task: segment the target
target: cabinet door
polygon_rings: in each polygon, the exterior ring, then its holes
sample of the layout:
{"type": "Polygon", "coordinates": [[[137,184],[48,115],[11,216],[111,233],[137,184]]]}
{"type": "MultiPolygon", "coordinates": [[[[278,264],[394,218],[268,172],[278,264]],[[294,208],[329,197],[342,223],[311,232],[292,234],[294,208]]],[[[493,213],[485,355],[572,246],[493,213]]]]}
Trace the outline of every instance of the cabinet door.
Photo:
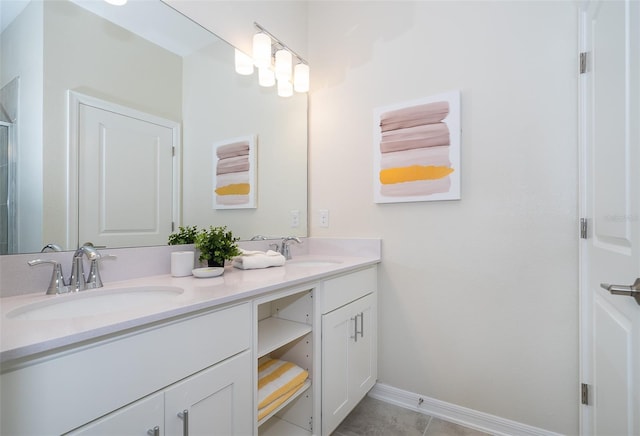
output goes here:
{"type": "Polygon", "coordinates": [[[68,435],[81,436],[95,436],[99,435],[110,436],[114,435],[141,436],[148,436],[148,432],[151,430],[150,434],[159,436],[165,434],[163,430],[164,416],[164,393],[157,393],[134,403],[69,433],[68,435]],[[157,433],[153,432],[157,426],[157,433]]]}
{"type": "Polygon", "coordinates": [[[322,433],[326,435],[331,433],[346,416],[349,412],[349,352],[350,344],[353,340],[355,321],[350,318],[351,309],[348,305],[322,316],[322,407],[322,433]]]}
{"type": "Polygon", "coordinates": [[[322,434],[330,434],[349,413],[372,387],[377,377],[377,363],[376,352],[377,348],[376,295],[372,293],[336,310],[322,316],[322,434]]]}
{"type": "Polygon", "coordinates": [[[358,403],[375,384],[377,377],[377,321],[376,298],[375,294],[371,294],[350,304],[352,311],[352,317],[357,319],[358,336],[356,341],[350,342],[350,353],[349,372],[350,376],[349,387],[354,406],[358,403]]]}
{"type": "Polygon", "coordinates": [[[180,435],[187,434],[191,436],[204,435],[210,436],[221,435],[250,435],[253,431],[253,404],[251,351],[245,351],[195,375],[165,390],[165,423],[167,435],[180,435]]]}

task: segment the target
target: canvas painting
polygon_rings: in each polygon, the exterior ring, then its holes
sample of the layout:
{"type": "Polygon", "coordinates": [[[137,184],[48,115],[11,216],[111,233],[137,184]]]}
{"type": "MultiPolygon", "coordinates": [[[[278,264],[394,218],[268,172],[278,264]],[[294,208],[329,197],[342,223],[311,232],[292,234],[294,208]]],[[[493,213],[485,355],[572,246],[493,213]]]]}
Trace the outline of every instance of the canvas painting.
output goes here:
{"type": "Polygon", "coordinates": [[[247,136],[227,140],[214,144],[213,149],[213,209],[231,209],[256,208],[257,191],[256,180],[256,136],[247,136]]]}
{"type": "Polygon", "coordinates": [[[374,202],[379,203],[410,202],[460,199],[460,91],[453,91],[418,100],[376,109],[374,113],[374,202]]]}

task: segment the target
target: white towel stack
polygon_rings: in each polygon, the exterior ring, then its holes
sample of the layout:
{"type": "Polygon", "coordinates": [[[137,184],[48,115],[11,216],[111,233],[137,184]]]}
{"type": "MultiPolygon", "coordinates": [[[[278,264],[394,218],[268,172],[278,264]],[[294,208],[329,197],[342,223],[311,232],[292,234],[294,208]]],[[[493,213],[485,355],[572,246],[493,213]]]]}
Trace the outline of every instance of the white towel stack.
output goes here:
{"type": "Polygon", "coordinates": [[[276,251],[270,250],[265,252],[261,251],[251,251],[240,249],[242,253],[241,255],[234,258],[232,264],[235,267],[241,269],[258,269],[284,265],[286,260],[284,256],[276,251]]]}

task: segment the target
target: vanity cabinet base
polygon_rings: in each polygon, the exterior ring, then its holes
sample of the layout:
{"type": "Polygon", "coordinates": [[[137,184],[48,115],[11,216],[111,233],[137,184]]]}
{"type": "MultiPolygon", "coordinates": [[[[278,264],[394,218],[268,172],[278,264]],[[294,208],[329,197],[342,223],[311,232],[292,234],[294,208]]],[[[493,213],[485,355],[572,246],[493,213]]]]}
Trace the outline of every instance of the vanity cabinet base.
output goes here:
{"type": "MultiPolygon", "coordinates": [[[[0,397],[2,404],[0,411],[0,435],[64,434],[146,397],[235,355],[251,348],[251,304],[244,303],[239,305],[178,319],[140,330],[111,337],[66,351],[62,351],[26,361],[3,366],[0,376],[0,397]]],[[[246,408],[251,414],[251,391],[248,390],[246,408]]]]}

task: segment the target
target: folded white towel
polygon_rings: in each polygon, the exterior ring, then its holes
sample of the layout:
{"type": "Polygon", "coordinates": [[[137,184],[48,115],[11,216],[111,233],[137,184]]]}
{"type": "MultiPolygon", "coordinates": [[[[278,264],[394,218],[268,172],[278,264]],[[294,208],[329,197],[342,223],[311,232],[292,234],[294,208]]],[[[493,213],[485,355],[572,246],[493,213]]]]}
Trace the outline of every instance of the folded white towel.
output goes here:
{"type": "Polygon", "coordinates": [[[233,266],[240,269],[257,269],[284,265],[286,260],[284,256],[276,251],[270,250],[266,252],[260,251],[250,251],[241,249],[242,255],[235,257],[232,262],[233,266]]]}

